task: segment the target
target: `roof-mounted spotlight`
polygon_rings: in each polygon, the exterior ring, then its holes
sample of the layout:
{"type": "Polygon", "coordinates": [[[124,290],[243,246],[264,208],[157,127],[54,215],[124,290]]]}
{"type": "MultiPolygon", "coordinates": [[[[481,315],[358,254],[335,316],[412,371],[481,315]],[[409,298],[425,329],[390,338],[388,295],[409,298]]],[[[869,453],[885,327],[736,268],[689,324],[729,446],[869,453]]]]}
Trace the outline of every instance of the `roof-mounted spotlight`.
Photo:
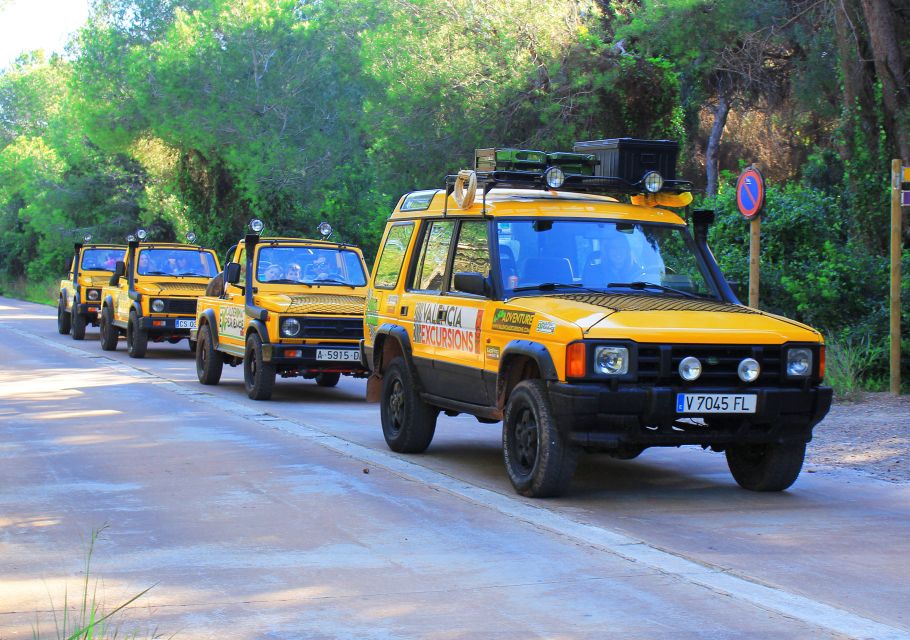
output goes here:
{"type": "Polygon", "coordinates": [[[196,242],[197,238],[196,234],[191,231],[186,233],[185,237],[188,243],[193,244],[196,242]]]}
{"type": "Polygon", "coordinates": [[[333,230],[331,225],[327,222],[323,221],[318,226],[318,231],[323,238],[323,239],[327,239],[332,234],[333,230]]]}
{"type": "Polygon", "coordinates": [[[85,243],[87,243],[91,242],[93,236],[91,235],[93,234],[85,234],[83,237],[84,244],[85,243]]]}
{"type": "Polygon", "coordinates": [[[657,193],[662,189],[664,180],[662,176],[657,171],[649,171],[643,178],[644,189],[650,193],[657,193]]]}
{"type": "Polygon", "coordinates": [[[129,234],[127,237],[127,241],[130,242],[135,242],[137,239],[135,235],[133,234],[129,234]]]}
{"type": "Polygon", "coordinates": [[[145,240],[148,234],[147,234],[146,230],[140,228],[140,229],[137,230],[136,235],[139,239],[140,240],[145,240]]]}
{"type": "Polygon", "coordinates": [[[544,174],[545,182],[550,189],[559,189],[563,184],[565,180],[565,174],[559,167],[553,166],[546,169],[544,174]]]}
{"type": "Polygon", "coordinates": [[[262,221],[258,219],[252,219],[249,223],[250,230],[257,234],[261,233],[264,227],[264,225],[262,221]]]}

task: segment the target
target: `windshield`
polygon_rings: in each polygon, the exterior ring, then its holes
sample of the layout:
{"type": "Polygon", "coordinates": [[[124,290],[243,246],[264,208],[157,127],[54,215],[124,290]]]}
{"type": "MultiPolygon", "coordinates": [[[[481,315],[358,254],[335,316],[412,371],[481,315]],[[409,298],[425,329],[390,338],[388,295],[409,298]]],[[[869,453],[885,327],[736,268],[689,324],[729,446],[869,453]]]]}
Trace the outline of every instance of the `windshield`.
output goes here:
{"type": "Polygon", "coordinates": [[[218,273],[213,253],[191,248],[164,248],[158,249],[152,248],[150,249],[140,249],[137,258],[137,274],[141,276],[149,275],[154,276],[212,277],[218,273]]]}
{"type": "Polygon", "coordinates": [[[339,284],[353,286],[365,286],[367,278],[358,252],[343,249],[295,246],[272,247],[262,246],[257,255],[256,279],[263,283],[311,284],[339,284]]]}
{"type": "Polygon", "coordinates": [[[82,258],[80,268],[84,270],[114,271],[116,262],[124,259],[124,249],[84,249],[82,253],[82,258]]]}
{"type": "Polygon", "coordinates": [[[718,298],[717,291],[697,257],[694,243],[684,227],[652,224],[579,220],[558,220],[536,219],[497,222],[496,228],[499,250],[502,284],[507,296],[517,293],[577,288],[614,291],[618,293],[641,291],[652,293],[694,295],[718,298]]]}

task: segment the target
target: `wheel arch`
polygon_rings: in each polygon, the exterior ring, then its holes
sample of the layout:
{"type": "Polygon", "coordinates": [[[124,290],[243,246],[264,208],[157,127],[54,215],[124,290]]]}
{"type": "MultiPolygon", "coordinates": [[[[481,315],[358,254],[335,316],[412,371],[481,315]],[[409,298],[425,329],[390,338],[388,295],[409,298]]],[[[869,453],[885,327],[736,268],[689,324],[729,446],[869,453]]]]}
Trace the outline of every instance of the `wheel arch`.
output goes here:
{"type": "Polygon", "coordinates": [[[558,381],[558,374],[551,355],[544,345],[526,340],[514,340],[506,345],[502,352],[497,378],[496,393],[496,400],[497,408],[502,410],[512,390],[517,384],[523,380],[536,378],[545,381],[558,381]]]}

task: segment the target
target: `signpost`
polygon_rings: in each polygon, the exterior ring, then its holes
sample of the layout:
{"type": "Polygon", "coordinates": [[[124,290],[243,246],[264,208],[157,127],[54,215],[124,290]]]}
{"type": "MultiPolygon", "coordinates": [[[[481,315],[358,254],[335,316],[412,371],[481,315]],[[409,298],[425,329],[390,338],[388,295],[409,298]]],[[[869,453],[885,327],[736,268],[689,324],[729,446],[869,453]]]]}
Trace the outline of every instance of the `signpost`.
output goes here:
{"type": "Polygon", "coordinates": [[[759,306],[760,252],[760,214],[764,205],[765,187],[763,177],[754,163],[742,172],[737,180],[736,191],[737,206],[742,215],[750,222],[750,266],[749,289],[749,306],[755,308],[759,306]]]}
{"type": "Polygon", "coordinates": [[[900,361],[901,357],[900,347],[901,333],[900,301],[901,295],[900,287],[901,271],[901,206],[910,206],[910,190],[903,190],[903,186],[910,182],[910,167],[902,167],[901,159],[892,160],[891,228],[890,233],[891,275],[890,282],[890,390],[892,394],[899,395],[901,387],[900,361]]]}

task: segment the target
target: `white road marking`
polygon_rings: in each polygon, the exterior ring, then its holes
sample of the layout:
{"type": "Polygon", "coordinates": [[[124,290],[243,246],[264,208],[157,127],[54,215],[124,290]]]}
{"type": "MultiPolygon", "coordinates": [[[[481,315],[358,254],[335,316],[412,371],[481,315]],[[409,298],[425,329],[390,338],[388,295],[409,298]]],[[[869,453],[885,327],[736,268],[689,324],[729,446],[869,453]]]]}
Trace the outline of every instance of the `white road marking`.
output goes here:
{"type": "Polygon", "coordinates": [[[563,515],[528,503],[517,497],[503,495],[409,461],[392,453],[371,449],[323,431],[317,426],[278,417],[249,406],[186,387],[138,367],[60,343],[46,340],[0,321],[0,326],[18,335],[75,356],[83,357],[128,376],[153,380],[156,385],[214,409],[296,435],[361,462],[384,468],[401,477],[447,493],[570,540],[615,555],[683,582],[696,585],[769,611],[850,637],[880,640],[910,640],[910,631],[885,624],[824,603],[755,581],[746,576],[736,575],[720,567],[698,562],[651,545],[644,541],[601,527],[577,522],[563,515]]]}

